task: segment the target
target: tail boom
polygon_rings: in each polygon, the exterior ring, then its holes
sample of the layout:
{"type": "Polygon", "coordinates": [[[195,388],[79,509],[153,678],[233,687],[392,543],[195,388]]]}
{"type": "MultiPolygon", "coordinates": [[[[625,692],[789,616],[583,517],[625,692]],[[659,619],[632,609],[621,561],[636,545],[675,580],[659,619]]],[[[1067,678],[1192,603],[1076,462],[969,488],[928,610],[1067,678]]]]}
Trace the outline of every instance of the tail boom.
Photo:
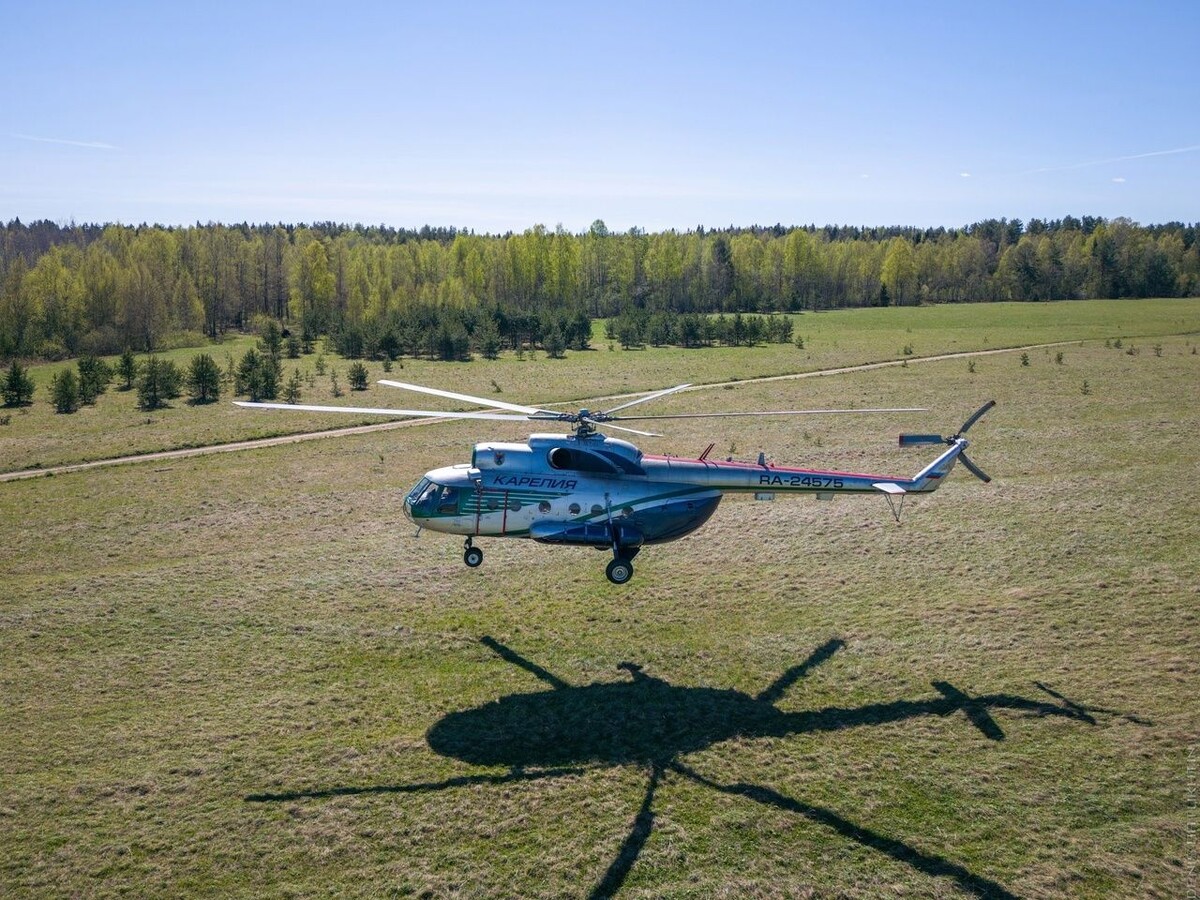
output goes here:
{"type": "Polygon", "coordinates": [[[951,470],[968,443],[960,438],[922,470],[910,478],[876,474],[818,470],[749,463],[651,456],[643,457],[642,465],[650,479],[702,485],[731,493],[748,493],[757,492],[810,494],[859,493],[904,493],[927,493],[936,490],[951,470]]]}

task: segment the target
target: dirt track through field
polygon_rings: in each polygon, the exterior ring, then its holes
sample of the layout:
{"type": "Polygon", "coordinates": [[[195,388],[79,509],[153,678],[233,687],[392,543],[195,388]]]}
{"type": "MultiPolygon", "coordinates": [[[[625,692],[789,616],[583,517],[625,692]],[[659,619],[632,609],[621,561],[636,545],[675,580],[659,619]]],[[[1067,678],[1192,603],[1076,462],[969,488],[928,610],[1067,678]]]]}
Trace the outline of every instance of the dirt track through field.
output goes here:
{"type": "MultiPolygon", "coordinates": [[[[59,466],[0,473],[0,482],[71,473],[106,466],[177,459],[204,455],[257,449],[318,439],[339,437],[419,426],[454,420],[430,418],[349,427],[228,443],[126,456],[59,466]]],[[[771,376],[695,385],[685,390],[690,391],[709,390],[737,385],[829,376],[919,363],[1017,352],[1083,343],[1077,340],[1046,343],[998,349],[966,351],[923,357],[915,357],[783,375],[771,376]]],[[[557,402],[545,406],[580,405],[636,397],[649,392],[639,392],[557,402]]]]}

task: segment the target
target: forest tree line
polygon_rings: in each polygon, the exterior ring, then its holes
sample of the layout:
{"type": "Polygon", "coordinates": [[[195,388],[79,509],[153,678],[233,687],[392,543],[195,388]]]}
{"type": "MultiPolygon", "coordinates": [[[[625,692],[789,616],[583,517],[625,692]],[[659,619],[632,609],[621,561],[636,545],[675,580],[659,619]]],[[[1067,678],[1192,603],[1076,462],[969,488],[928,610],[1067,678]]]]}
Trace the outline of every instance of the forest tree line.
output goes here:
{"type": "Polygon", "coordinates": [[[267,316],[308,341],[324,335],[346,356],[416,355],[450,359],[535,346],[554,352],[587,345],[592,318],[605,317],[644,329],[635,339],[706,344],[702,318],[710,314],[762,313],[924,303],[1198,295],[1200,291],[1200,226],[1176,223],[1143,227],[1124,219],[1066,218],[1051,221],[987,220],[959,229],[816,227],[610,232],[599,219],[582,235],[538,226],[519,234],[481,235],[449,228],[411,230],[334,224],[154,226],[24,224],[16,220],[0,227],[0,356],[50,359],[197,344],[267,316]]]}

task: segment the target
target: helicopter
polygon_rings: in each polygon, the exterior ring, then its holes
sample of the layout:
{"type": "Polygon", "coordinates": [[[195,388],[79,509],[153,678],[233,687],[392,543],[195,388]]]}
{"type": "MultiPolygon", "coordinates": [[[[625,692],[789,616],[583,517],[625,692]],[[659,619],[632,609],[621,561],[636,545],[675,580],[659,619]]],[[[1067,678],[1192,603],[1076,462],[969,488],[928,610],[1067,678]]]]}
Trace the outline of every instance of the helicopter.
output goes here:
{"type": "Polygon", "coordinates": [[[235,401],[241,407],[404,417],[566,423],[572,433],[534,433],[525,443],[486,441],[474,444],[470,462],[429,470],[405,496],[403,512],[417,528],[465,536],[463,561],[471,569],[482,565],[484,552],[474,544],[479,537],[518,537],[550,545],[587,546],[613,553],[605,574],[612,584],[625,585],[634,575],[632,562],[643,547],[677,540],[700,528],[713,515],[724,493],[753,493],[760,499],[773,499],[775,494],[811,494],[826,501],[841,493],[883,495],[898,522],[906,496],[938,489],[957,461],[985,483],[992,480],[966,456],[966,433],[996,402],[987,401],[952,435],[900,434],[899,446],[943,445],[947,448],[911,478],[769,465],[762,453],[756,463],[710,459],[713,443],[697,458],[646,454],[629,441],[602,433],[601,428],[650,437],[662,436],[619,423],[695,418],[924,412],[916,408],[795,410],[692,413],[657,415],[614,415],[635,406],[685,390],[691,384],[679,384],[603,410],[560,411],[494,400],[384,378],[378,384],[504,411],[439,411],[235,401]]]}

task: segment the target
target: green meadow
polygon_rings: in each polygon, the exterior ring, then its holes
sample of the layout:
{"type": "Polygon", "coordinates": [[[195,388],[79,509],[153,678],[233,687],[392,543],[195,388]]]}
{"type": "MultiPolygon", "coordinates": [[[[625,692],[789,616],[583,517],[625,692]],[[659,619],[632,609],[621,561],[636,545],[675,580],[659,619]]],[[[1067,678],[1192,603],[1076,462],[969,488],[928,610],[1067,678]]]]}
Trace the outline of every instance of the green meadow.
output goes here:
{"type": "MultiPolygon", "coordinates": [[[[1161,336],[1200,331],[1200,301],[1192,300],[1087,301],[1056,303],[1003,303],[831,311],[793,316],[796,335],[804,339],[803,350],[791,343],[738,348],[624,350],[604,337],[603,323],[595,322],[592,351],[568,353],[564,360],[549,360],[540,352],[502,354],[495,362],[478,359],[470,364],[402,359],[386,374],[381,363],[367,361],[371,385],[366,392],[350,392],[347,382],[348,360],[325,353],[326,375],[316,376],[317,353],[284,362],[284,382],[295,367],[313,380],[303,388],[301,403],[410,408],[428,406],[428,399],[374,383],[383,377],[523,403],[554,403],[668,386],[685,381],[703,384],[738,378],[755,378],[896,359],[1058,341],[1120,339],[1149,348],[1161,336]],[[342,397],[332,396],[330,373],[338,371],[342,397]]],[[[57,415],[51,405],[49,386],[55,372],[73,362],[30,367],[36,387],[34,406],[13,412],[8,425],[0,426],[0,471],[13,471],[178,448],[200,446],[381,421],[378,417],[336,415],[252,414],[233,406],[227,389],[218,403],[193,407],[182,397],[166,408],[147,413],[138,409],[136,393],[111,387],[95,404],[70,415],[57,415]]],[[[173,350],[162,354],[183,368],[197,352],[208,352],[222,368],[231,368],[255,342],[244,334],[207,347],[173,350]]]]}
{"type": "MultiPolygon", "coordinates": [[[[1154,300],[859,310],[797,316],[805,348],[610,351],[599,328],[592,352],[458,364],[406,361],[389,376],[521,403],[578,400],[690,382],[718,385],[664,399],[648,413],[899,405],[930,408],[902,416],[670,421],[667,436],[638,440],[647,452],[695,455],[715,440],[715,454],[824,468],[911,475],[937,448],[896,448],[897,431],[950,433],[986,399],[998,405],[970,431],[972,459],[995,479],[984,485],[959,467],[939,492],[909,501],[897,525],[882,498],[726,498],[707,526],[684,540],[644,550],[626,587],[605,581],[605,553],[485,539],[482,568],[466,569],[456,537],[412,532],[399,501],[428,468],[468,460],[474,440],[524,438],[523,423],[453,422],[241,452],[103,468],[0,484],[0,689],[0,896],[766,897],[1183,897],[1197,888],[1197,749],[1200,736],[1200,496],[1195,439],[1200,427],[1200,301],[1154,300]],[[822,377],[720,386],[716,383],[892,359],[912,364],[822,377]],[[1066,341],[1076,344],[920,363],[920,356],[1066,341]]],[[[211,406],[137,412],[132,395],[111,388],[94,407],[56,417],[44,393],[55,366],[34,367],[38,402],[0,428],[4,471],[369,421],[211,406]]],[[[415,396],[377,386],[338,399],[348,405],[422,405],[415,396]]],[[[212,350],[219,363],[250,345],[244,337],[212,350]]],[[[329,400],[327,375],[303,402],[329,400]]]]}

